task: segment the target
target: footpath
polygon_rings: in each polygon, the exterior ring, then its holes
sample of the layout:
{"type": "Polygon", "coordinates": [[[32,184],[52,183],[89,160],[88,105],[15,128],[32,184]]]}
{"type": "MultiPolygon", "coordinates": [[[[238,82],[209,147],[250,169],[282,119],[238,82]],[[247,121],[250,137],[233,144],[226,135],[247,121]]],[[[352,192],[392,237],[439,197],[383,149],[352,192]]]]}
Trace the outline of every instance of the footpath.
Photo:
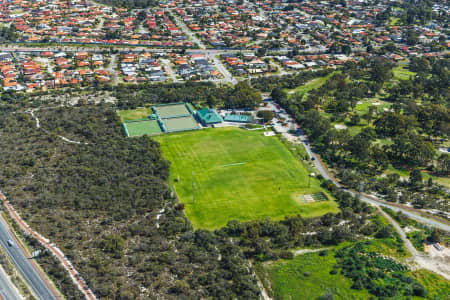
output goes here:
{"type": "Polygon", "coordinates": [[[6,208],[10,213],[12,217],[23,230],[31,235],[35,238],[45,247],[61,262],[64,267],[69,273],[72,280],[76,284],[80,291],[84,294],[87,299],[96,300],[97,298],[92,291],[87,285],[85,281],[81,276],[74,268],[71,263],[60,249],[50,243],[50,241],[31,229],[10,204],[2,192],[0,190],[0,198],[6,208]]]}

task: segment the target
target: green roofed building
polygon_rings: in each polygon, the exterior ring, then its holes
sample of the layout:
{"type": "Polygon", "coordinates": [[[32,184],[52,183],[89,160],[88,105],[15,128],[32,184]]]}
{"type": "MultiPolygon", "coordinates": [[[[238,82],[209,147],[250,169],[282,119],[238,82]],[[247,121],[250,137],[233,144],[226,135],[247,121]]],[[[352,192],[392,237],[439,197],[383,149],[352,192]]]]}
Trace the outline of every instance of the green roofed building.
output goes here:
{"type": "Polygon", "coordinates": [[[198,110],[197,111],[197,115],[199,119],[203,126],[205,126],[215,124],[222,123],[223,121],[222,117],[219,115],[215,109],[205,108],[204,109],[198,110]]]}
{"type": "Polygon", "coordinates": [[[225,116],[224,120],[228,122],[235,122],[246,123],[250,123],[254,120],[253,119],[251,116],[247,115],[241,115],[229,114],[225,116]]]}

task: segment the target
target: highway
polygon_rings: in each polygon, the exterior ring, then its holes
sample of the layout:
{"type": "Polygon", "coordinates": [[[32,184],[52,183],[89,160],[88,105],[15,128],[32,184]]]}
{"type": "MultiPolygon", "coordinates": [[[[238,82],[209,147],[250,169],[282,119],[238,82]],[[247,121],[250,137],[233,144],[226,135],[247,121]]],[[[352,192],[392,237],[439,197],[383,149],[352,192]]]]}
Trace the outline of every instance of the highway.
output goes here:
{"type": "Polygon", "coordinates": [[[10,300],[23,299],[23,297],[19,294],[17,290],[12,283],[8,276],[2,268],[0,268],[0,299],[10,300]]]}
{"type": "Polygon", "coordinates": [[[15,265],[16,267],[28,284],[33,290],[39,299],[48,300],[57,299],[50,289],[43,280],[38,272],[32,264],[31,259],[26,256],[25,250],[21,248],[17,241],[15,237],[10,233],[8,225],[5,221],[1,215],[0,217],[0,244],[5,250],[15,265]],[[8,245],[8,240],[14,241],[12,245],[8,245]]]}

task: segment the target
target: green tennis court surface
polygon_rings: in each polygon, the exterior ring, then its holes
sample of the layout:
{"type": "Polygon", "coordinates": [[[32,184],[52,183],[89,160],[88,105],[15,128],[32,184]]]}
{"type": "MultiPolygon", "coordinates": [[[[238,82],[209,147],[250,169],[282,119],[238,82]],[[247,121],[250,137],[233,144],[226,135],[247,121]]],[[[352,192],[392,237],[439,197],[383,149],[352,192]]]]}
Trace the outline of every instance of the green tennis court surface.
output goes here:
{"type": "Polygon", "coordinates": [[[160,118],[175,117],[173,116],[189,115],[190,113],[186,107],[187,106],[183,103],[183,104],[164,105],[158,106],[160,105],[154,106],[153,107],[153,108],[159,116],[160,118]]]}
{"type": "Polygon", "coordinates": [[[162,132],[160,127],[157,121],[155,120],[142,120],[144,121],[129,122],[123,123],[126,127],[128,134],[129,137],[145,135],[145,134],[150,135],[160,134],[162,132]]]}
{"type": "Polygon", "coordinates": [[[198,123],[195,120],[192,116],[188,116],[184,117],[180,117],[167,119],[163,119],[163,123],[164,123],[166,127],[168,132],[182,131],[184,130],[199,129],[198,123]]]}
{"type": "Polygon", "coordinates": [[[300,214],[305,217],[319,216],[325,213],[338,211],[337,204],[333,201],[323,201],[306,204],[297,200],[300,194],[314,194],[322,192],[318,181],[314,178],[310,181],[312,186],[308,187],[308,171],[280,141],[277,137],[265,137],[262,131],[249,131],[237,128],[221,128],[175,133],[155,137],[161,144],[164,157],[172,162],[170,172],[171,180],[181,202],[185,204],[185,212],[195,228],[202,228],[213,229],[222,227],[229,221],[235,219],[244,221],[269,217],[276,219],[281,219],[288,215],[300,214]],[[192,179],[194,183],[194,196],[193,198],[192,179]]]}

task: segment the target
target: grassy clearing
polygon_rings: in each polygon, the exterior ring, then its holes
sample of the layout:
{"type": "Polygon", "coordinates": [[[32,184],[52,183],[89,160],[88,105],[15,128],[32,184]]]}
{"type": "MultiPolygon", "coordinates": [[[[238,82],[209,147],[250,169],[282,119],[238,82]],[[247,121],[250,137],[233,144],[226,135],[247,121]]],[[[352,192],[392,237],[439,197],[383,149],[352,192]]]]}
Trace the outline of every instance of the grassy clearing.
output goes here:
{"type": "MultiPolygon", "coordinates": [[[[450,179],[449,177],[441,176],[430,175],[429,173],[425,172],[422,171],[422,176],[425,183],[429,178],[432,178],[433,182],[439,183],[440,184],[448,188],[450,188],[450,179]]],[[[404,169],[398,166],[396,167],[389,165],[385,172],[383,173],[387,174],[391,174],[395,173],[402,177],[407,178],[409,177],[410,171],[411,170],[404,169]]]]}
{"type": "Polygon", "coordinates": [[[294,89],[285,89],[285,91],[291,94],[301,93],[305,94],[314,89],[316,89],[320,87],[331,77],[335,74],[337,74],[341,72],[339,71],[334,71],[336,72],[332,72],[326,76],[322,77],[316,78],[294,89]]]}
{"type": "Polygon", "coordinates": [[[291,260],[282,260],[269,264],[259,265],[258,270],[261,279],[263,277],[267,287],[269,282],[274,299],[316,299],[328,293],[333,295],[335,299],[369,299],[370,295],[367,290],[357,290],[351,289],[353,281],[339,274],[329,274],[336,262],[334,257],[335,251],[331,249],[326,256],[320,256],[318,252],[300,255],[291,260]],[[305,275],[308,271],[309,275],[305,275]]]}
{"type": "Polygon", "coordinates": [[[398,25],[398,24],[400,20],[400,18],[396,17],[390,17],[389,21],[389,25],[392,26],[398,25]]]}
{"type": "Polygon", "coordinates": [[[403,244],[394,238],[387,238],[383,239],[378,239],[372,240],[370,244],[366,249],[372,251],[392,257],[399,259],[404,259],[409,257],[410,253],[406,251],[403,244]]]}
{"type": "MultiPolygon", "coordinates": [[[[438,300],[444,300],[448,299],[448,295],[450,295],[450,282],[444,278],[432,272],[422,269],[412,272],[411,271],[411,276],[415,278],[418,282],[425,286],[428,292],[428,298],[438,300]]],[[[421,299],[423,298],[414,297],[414,299],[421,299]]]]}
{"type": "Polygon", "coordinates": [[[308,188],[308,170],[280,141],[277,137],[265,137],[262,131],[249,131],[237,128],[218,128],[187,132],[170,134],[166,137],[154,137],[160,142],[165,158],[171,161],[171,180],[181,202],[185,204],[185,211],[195,228],[215,229],[224,226],[230,220],[236,219],[243,221],[262,218],[267,216],[276,219],[281,219],[287,215],[300,214],[305,217],[318,216],[328,212],[338,212],[337,204],[333,201],[327,201],[304,204],[300,199],[302,194],[309,194],[318,193],[322,191],[317,180],[313,177],[308,188]],[[192,173],[194,173],[194,181],[195,203],[193,200],[192,173]]]}
{"type": "MultiPolygon", "coordinates": [[[[342,275],[341,270],[337,269],[337,272],[331,272],[334,266],[337,262],[335,256],[336,251],[352,244],[347,242],[339,245],[332,249],[328,250],[325,255],[320,255],[320,252],[308,253],[294,257],[292,260],[282,260],[257,264],[256,270],[266,289],[274,299],[317,299],[322,296],[327,295],[332,295],[334,299],[365,299],[376,298],[365,289],[358,290],[350,288],[353,284],[353,280],[342,275]]],[[[450,292],[450,282],[444,278],[432,272],[421,269],[416,271],[408,271],[404,274],[412,277],[425,287],[427,291],[427,295],[426,299],[431,299],[442,300],[447,299],[450,292]]],[[[397,246],[391,247],[390,244],[392,239],[373,239],[366,248],[367,251],[374,251],[381,254],[390,256],[397,259],[402,257],[394,253],[398,250],[397,246]]],[[[406,296],[398,299],[425,299],[420,297],[410,297],[406,296]]]]}
{"type": "Polygon", "coordinates": [[[144,107],[146,108],[141,108],[130,110],[123,110],[118,112],[119,115],[122,122],[130,120],[144,119],[149,117],[149,115],[153,113],[152,112],[151,107],[144,107]]]}
{"type": "Polygon", "coordinates": [[[394,78],[398,80],[409,80],[411,76],[415,76],[417,74],[414,72],[412,72],[407,69],[405,65],[397,65],[397,66],[393,68],[393,70],[394,78]]]}

